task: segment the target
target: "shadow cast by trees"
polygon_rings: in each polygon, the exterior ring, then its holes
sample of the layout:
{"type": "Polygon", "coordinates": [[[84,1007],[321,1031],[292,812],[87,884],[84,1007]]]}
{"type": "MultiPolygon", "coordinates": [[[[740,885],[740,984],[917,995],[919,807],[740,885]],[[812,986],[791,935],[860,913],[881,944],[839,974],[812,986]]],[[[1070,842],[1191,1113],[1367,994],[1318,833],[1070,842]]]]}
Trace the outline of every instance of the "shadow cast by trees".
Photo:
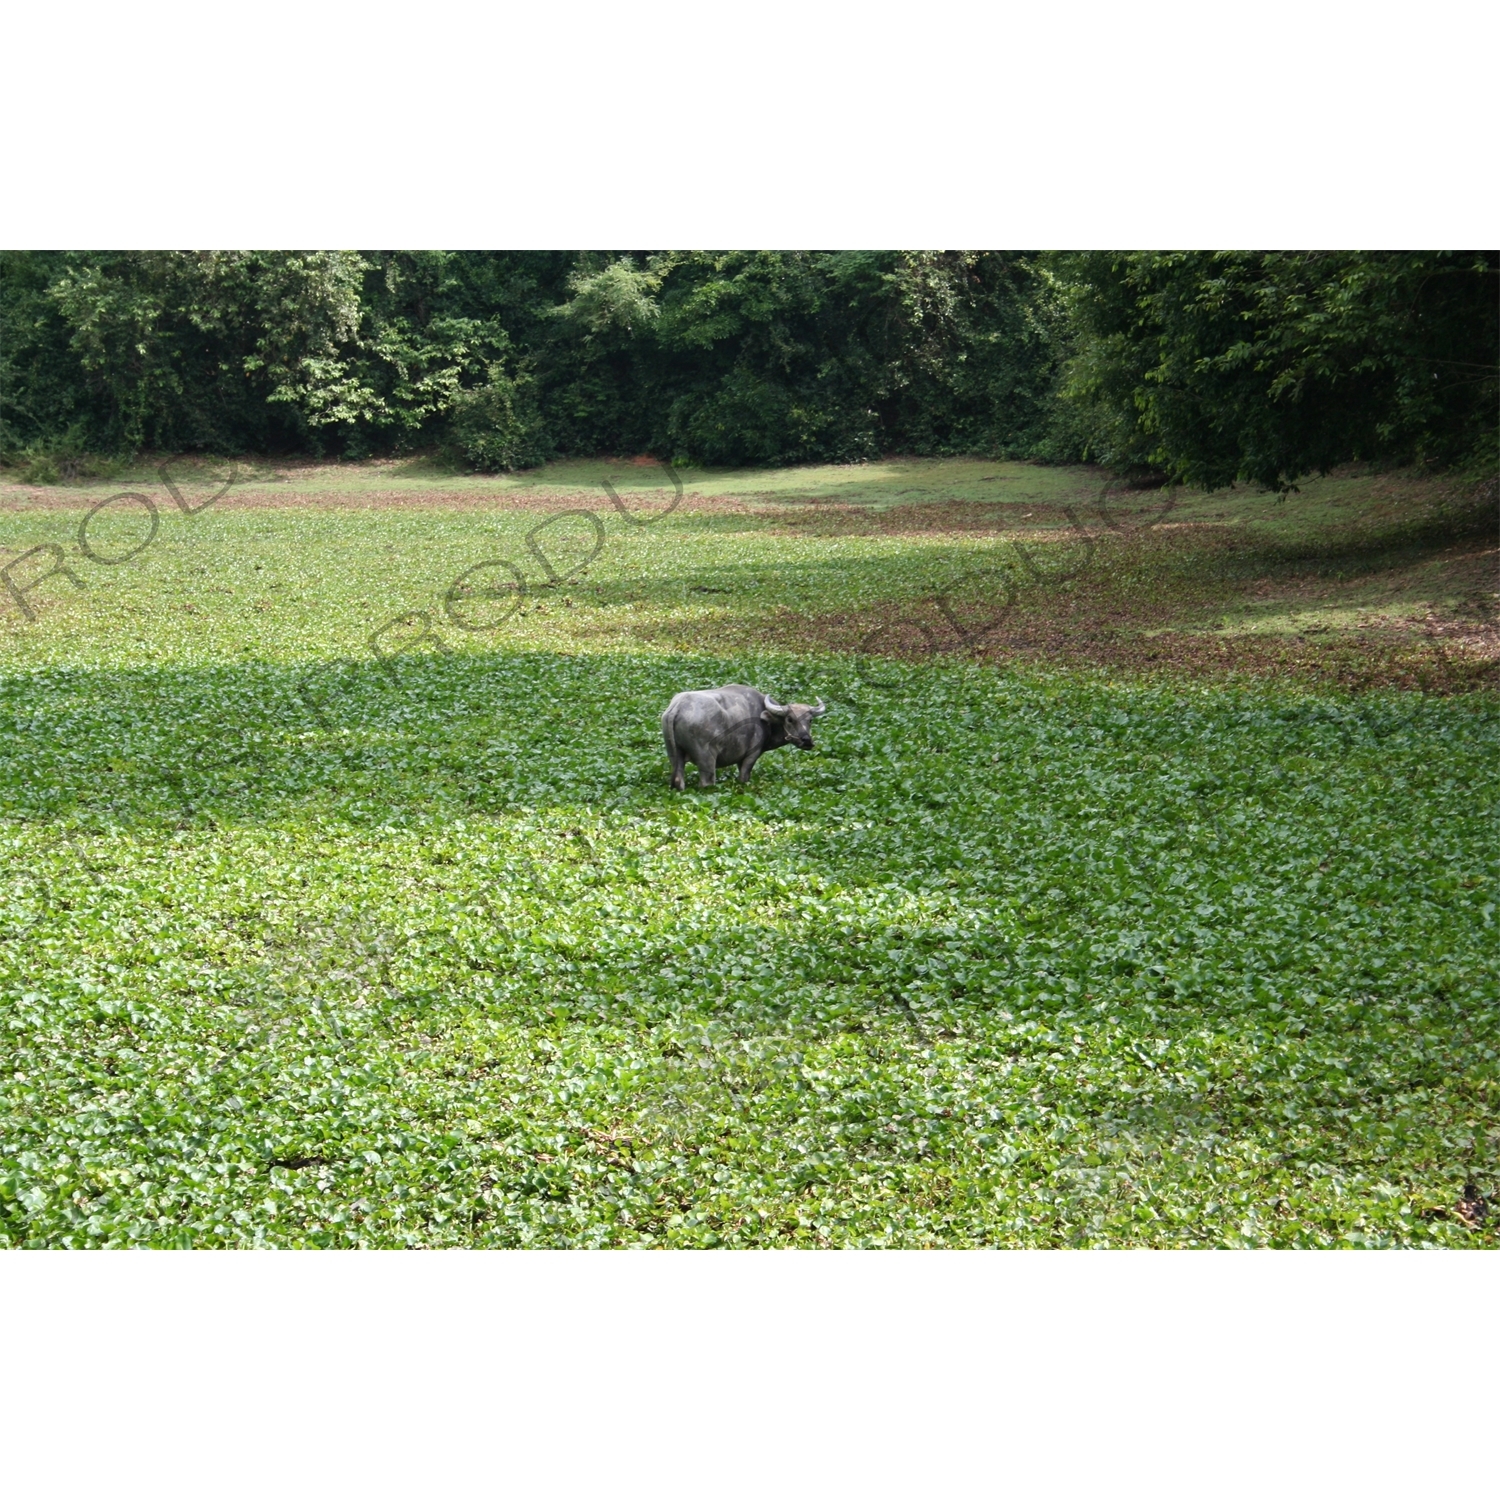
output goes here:
{"type": "MultiPolygon", "coordinates": [[[[60,821],[121,827],[272,822],[318,803],[329,815],[347,814],[358,824],[374,798],[384,821],[509,803],[567,785],[583,800],[621,793],[642,794],[655,782],[661,750],[654,717],[695,665],[656,657],[581,658],[558,653],[432,652],[371,659],[128,669],[53,668],[0,680],[0,779],[10,822],[60,821]]],[[[728,662],[703,659],[698,675],[733,670],[728,662]]]]}

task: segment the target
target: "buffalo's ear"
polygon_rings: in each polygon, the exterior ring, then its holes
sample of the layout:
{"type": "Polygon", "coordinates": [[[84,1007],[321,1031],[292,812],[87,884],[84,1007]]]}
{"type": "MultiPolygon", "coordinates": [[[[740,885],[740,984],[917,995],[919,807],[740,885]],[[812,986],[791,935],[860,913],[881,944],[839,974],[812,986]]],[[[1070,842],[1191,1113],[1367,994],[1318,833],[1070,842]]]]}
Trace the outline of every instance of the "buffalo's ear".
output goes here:
{"type": "Polygon", "coordinates": [[[769,724],[783,721],[785,717],[785,712],[784,708],[781,712],[774,712],[768,708],[764,708],[760,715],[761,721],[769,724]]]}

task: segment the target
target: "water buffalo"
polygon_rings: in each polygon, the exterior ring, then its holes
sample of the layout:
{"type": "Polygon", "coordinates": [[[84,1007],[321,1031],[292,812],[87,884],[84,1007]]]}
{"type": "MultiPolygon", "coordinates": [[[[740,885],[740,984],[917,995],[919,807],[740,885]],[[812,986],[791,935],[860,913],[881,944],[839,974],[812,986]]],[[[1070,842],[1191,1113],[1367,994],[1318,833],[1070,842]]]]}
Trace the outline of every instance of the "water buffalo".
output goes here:
{"type": "Polygon", "coordinates": [[[757,759],[765,752],[788,743],[812,750],[811,720],[827,711],[820,697],[815,707],[803,704],[781,705],[748,685],[734,684],[714,689],[682,692],[675,695],[660,719],[671,770],[671,786],[684,790],[684,763],[691,760],[698,768],[700,788],[715,785],[718,766],[738,764],[740,784],[747,783],[757,759]]]}

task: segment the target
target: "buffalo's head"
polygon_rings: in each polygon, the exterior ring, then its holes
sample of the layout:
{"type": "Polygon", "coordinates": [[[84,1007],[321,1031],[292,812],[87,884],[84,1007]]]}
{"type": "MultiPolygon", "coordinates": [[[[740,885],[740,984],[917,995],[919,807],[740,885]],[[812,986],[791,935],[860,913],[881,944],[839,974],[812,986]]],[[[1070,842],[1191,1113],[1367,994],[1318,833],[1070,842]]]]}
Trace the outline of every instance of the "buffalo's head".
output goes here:
{"type": "Polygon", "coordinates": [[[828,711],[820,697],[816,706],[801,704],[782,705],[767,696],[761,715],[763,720],[774,727],[780,725],[785,743],[794,744],[803,749],[814,749],[814,744],[811,735],[811,721],[828,711]]]}

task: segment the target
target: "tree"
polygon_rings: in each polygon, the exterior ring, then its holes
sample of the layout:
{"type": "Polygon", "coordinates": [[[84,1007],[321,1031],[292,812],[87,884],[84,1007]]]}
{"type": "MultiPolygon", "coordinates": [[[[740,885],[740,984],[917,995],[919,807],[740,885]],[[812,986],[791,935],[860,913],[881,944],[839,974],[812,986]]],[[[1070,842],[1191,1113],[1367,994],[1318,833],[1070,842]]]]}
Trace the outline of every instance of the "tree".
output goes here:
{"type": "Polygon", "coordinates": [[[1083,455],[1125,471],[1159,471],[1171,480],[1214,488],[1244,479],[1283,493],[1301,476],[1353,460],[1450,464],[1493,457],[1496,427],[1500,258],[1496,252],[1215,252],[1100,254],[1058,256],[1053,262],[1077,340],[1063,392],[1083,455]]]}

